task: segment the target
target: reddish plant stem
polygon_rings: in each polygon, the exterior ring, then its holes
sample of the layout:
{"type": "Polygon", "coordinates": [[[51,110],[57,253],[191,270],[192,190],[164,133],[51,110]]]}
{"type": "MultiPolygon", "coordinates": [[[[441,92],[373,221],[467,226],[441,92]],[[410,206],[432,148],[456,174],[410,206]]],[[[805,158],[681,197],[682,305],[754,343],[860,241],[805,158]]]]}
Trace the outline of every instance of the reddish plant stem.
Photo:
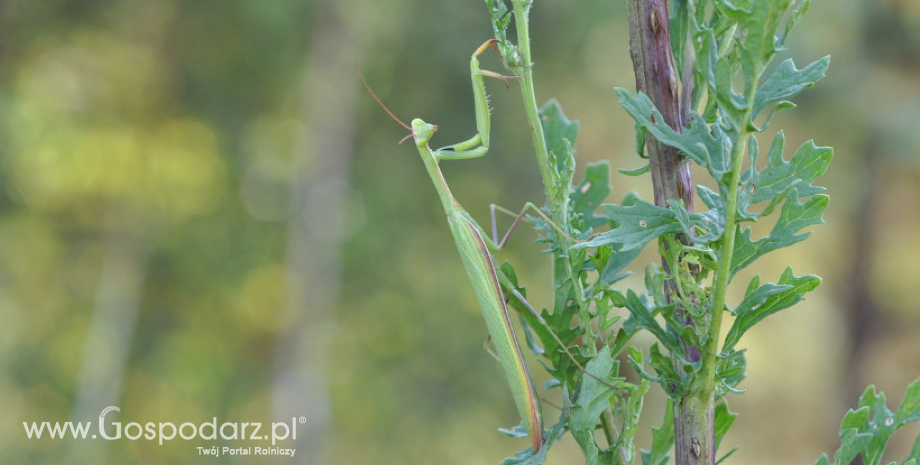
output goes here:
{"type": "MultiPolygon", "coordinates": [[[[666,123],[677,131],[681,131],[682,114],[678,74],[675,68],[671,49],[667,0],[629,0],[630,50],[636,76],[637,90],[648,95],[662,115],[666,123]]],[[[712,390],[708,392],[693,392],[674,399],[675,433],[675,453],[677,465],[715,465],[714,438],[714,399],[712,390]]],[[[693,182],[689,165],[677,149],[663,144],[651,137],[646,137],[646,146],[654,192],[654,204],[668,209],[668,200],[681,200],[688,212],[693,212],[693,182]]],[[[684,343],[685,357],[693,362],[701,360],[700,348],[684,343]]],[[[681,308],[676,308],[678,315],[686,324],[693,324],[681,308]]],[[[675,284],[668,280],[665,285],[666,296],[675,291],[675,284]]],[[[669,264],[662,259],[665,273],[670,274],[669,264]]],[[[681,363],[675,359],[675,368],[681,373],[681,363]]],[[[691,89],[683,89],[686,94],[691,89]]]]}

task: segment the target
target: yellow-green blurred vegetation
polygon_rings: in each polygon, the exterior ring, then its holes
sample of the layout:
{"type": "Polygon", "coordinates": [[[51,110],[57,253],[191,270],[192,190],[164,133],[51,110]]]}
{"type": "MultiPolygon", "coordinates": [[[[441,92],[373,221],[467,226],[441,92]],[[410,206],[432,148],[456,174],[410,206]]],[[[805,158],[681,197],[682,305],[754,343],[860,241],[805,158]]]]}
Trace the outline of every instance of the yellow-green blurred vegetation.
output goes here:
{"type": "MultiPolygon", "coordinates": [[[[0,2],[0,413],[0,464],[176,464],[215,460],[198,456],[197,445],[265,446],[264,441],[189,441],[26,439],[22,422],[96,421],[102,407],[120,405],[119,422],[269,422],[305,415],[293,464],[492,464],[526,445],[495,432],[518,421],[498,364],[483,349],[486,332],[433,190],[413,147],[395,144],[404,134],[359,86],[355,62],[388,106],[403,120],[418,116],[440,125],[435,146],[468,138],[475,129],[468,66],[470,53],[492,34],[484,2],[271,0],[130,1],[7,0],[0,2]]],[[[774,281],[786,265],[823,276],[825,282],[802,303],[767,320],[742,341],[748,356],[747,394],[729,399],[740,416],[726,443],[744,445],[727,463],[808,463],[837,446],[838,422],[864,386],[874,382],[895,405],[920,367],[920,1],[815,1],[785,53],[804,64],[831,53],[829,76],[797,98],[798,108],[780,113],[771,129],[784,129],[791,148],[809,139],[835,147],[836,157],[819,184],[827,186],[831,205],[810,239],[758,263],[755,272],[774,281]]],[[[531,22],[538,101],[557,97],[569,117],[580,120],[578,164],[607,159],[616,167],[639,167],[632,122],[616,103],[613,86],[634,88],[624,2],[535,0],[531,22]]],[[[487,81],[493,104],[492,150],[486,158],[442,164],[454,194],[485,225],[490,202],[510,207],[544,200],[517,89],[487,81]]],[[[548,260],[527,230],[498,259],[512,257],[535,304],[547,306],[548,260]]],[[[633,189],[650,199],[649,179],[613,175],[613,203],[633,189]]],[[[640,445],[649,446],[649,427],[661,423],[661,392],[650,396],[640,445]]],[[[578,447],[569,438],[551,452],[549,463],[580,463],[578,447]]],[[[897,435],[888,460],[901,460],[918,430],[915,426],[897,435]]],[[[218,463],[262,463],[258,458],[220,457],[218,463]]],[[[499,60],[489,53],[482,66],[501,71],[499,60]]],[[[632,270],[656,258],[649,247],[632,270]]]]}

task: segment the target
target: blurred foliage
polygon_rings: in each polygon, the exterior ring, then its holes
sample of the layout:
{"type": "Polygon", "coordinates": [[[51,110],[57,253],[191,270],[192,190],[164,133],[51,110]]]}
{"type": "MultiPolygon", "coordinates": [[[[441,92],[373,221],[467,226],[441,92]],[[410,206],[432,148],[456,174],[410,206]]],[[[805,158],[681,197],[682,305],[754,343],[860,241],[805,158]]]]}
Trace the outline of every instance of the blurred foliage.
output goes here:
{"type": "MultiPolygon", "coordinates": [[[[145,251],[145,275],[118,404],[125,421],[270,421],[272,364],[285,290],[285,261],[294,173],[325,154],[298,152],[304,131],[304,70],[329,59],[311,52],[312,33],[328,21],[328,1],[247,1],[8,0],[0,3],[0,408],[9,420],[0,424],[0,463],[62,463],[70,440],[26,440],[22,421],[69,421],[105,257],[114,243],[126,241],[145,251]]],[[[835,58],[822,85],[801,96],[798,111],[776,115],[791,147],[805,142],[798,125],[821,144],[834,146],[838,157],[823,179],[834,199],[808,247],[789,248],[757,267],[764,276],[776,276],[789,264],[818,272],[826,283],[794,311],[778,315],[746,335],[749,351],[748,392],[731,406],[742,414],[729,436],[745,446],[729,460],[747,463],[806,462],[839,444],[836,428],[846,407],[857,404],[846,383],[875,384],[895,400],[920,371],[916,337],[920,329],[920,243],[920,141],[915,114],[920,105],[920,7],[915,1],[817,2],[789,45],[797,62],[810,62],[830,52],[835,58]],[[852,352],[846,310],[860,284],[877,313],[868,340],[852,352]]],[[[483,463],[514,449],[492,426],[518,420],[497,364],[481,348],[486,334],[433,193],[413,149],[394,143],[405,134],[361,93],[351,132],[354,136],[343,241],[327,244],[342,247],[341,291],[334,309],[336,324],[307,336],[325,338],[331,413],[324,455],[328,463],[483,463]]],[[[441,125],[435,144],[469,137],[474,121],[468,74],[468,54],[492,34],[483,2],[432,2],[388,0],[369,6],[352,3],[344,20],[361,23],[362,69],[383,100],[402,119],[418,116],[441,125]]],[[[538,101],[556,97],[580,124],[578,164],[608,158],[615,167],[635,167],[633,124],[616,103],[612,86],[633,87],[623,2],[536,1],[531,22],[538,101]]],[[[488,82],[494,108],[491,155],[443,168],[457,198],[482,222],[492,201],[513,208],[542,195],[517,92],[488,82]]],[[[197,441],[119,441],[108,442],[108,463],[198,463],[197,441]]],[[[522,283],[548,283],[549,265],[523,234],[509,249],[522,283]]],[[[893,436],[890,461],[903,459],[918,431],[912,424],[893,436]]],[[[633,189],[651,198],[644,179],[613,175],[615,198],[633,189]]],[[[575,456],[578,446],[568,439],[551,451],[550,463],[575,456]]],[[[528,297],[541,303],[550,291],[531,284],[528,297]]],[[[642,424],[636,440],[648,449],[651,425],[642,424]]],[[[501,70],[495,57],[483,57],[483,68],[501,70]]],[[[661,412],[664,404],[650,397],[646,410],[661,412]]]]}

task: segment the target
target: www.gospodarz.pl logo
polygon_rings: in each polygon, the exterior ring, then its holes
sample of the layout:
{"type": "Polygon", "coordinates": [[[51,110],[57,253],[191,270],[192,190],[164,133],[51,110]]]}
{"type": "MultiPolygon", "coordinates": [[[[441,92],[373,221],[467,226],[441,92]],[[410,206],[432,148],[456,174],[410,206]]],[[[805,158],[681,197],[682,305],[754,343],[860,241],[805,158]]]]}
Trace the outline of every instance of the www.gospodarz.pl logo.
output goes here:
{"type": "Polygon", "coordinates": [[[225,440],[242,440],[263,441],[271,439],[271,444],[275,445],[278,440],[297,439],[297,423],[306,424],[306,417],[292,417],[290,422],[273,422],[263,430],[263,423],[255,422],[226,422],[218,424],[216,416],[211,421],[198,424],[186,422],[178,426],[171,422],[148,422],[144,424],[133,422],[125,424],[123,428],[121,422],[112,422],[115,431],[110,435],[106,432],[105,416],[113,411],[120,412],[120,408],[113,405],[102,410],[99,416],[97,434],[91,434],[92,422],[22,422],[28,439],[40,439],[45,433],[53,439],[62,439],[69,436],[75,439],[96,439],[115,440],[125,438],[129,440],[157,440],[161,446],[166,441],[174,440],[177,436],[184,440],[200,439],[207,440],[215,440],[219,437],[225,440]]]}

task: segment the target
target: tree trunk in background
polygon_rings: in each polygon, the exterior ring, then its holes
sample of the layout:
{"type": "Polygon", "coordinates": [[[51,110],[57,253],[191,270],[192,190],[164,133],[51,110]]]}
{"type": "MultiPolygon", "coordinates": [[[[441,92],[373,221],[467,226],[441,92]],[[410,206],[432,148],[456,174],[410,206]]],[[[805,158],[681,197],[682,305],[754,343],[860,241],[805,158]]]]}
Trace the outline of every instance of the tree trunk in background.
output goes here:
{"type": "Polygon", "coordinates": [[[859,193],[858,204],[850,219],[852,225],[848,229],[852,231],[851,266],[846,282],[845,301],[846,326],[849,344],[845,359],[848,365],[842,372],[844,379],[846,401],[848,408],[855,408],[866,384],[865,377],[861,371],[862,358],[877,333],[880,315],[878,306],[871,292],[870,279],[872,258],[875,251],[875,227],[876,223],[873,219],[877,194],[877,177],[879,161],[878,144],[871,139],[865,146],[859,161],[861,166],[860,174],[856,179],[855,190],[859,193]]]}
{"type": "MultiPolygon", "coordinates": [[[[688,108],[682,108],[679,92],[679,74],[675,69],[671,48],[667,0],[629,0],[628,5],[630,36],[630,53],[635,71],[637,90],[648,95],[669,126],[680,132],[688,108]]],[[[691,393],[681,398],[674,399],[675,433],[675,455],[677,465],[711,465],[715,463],[714,422],[714,400],[711,393],[691,393]]],[[[656,205],[667,209],[667,200],[682,200],[688,212],[693,212],[693,183],[689,164],[683,162],[683,158],[677,149],[662,144],[653,137],[646,137],[646,149],[648,155],[656,205]]],[[[699,348],[685,344],[685,351],[691,362],[700,360],[699,348]]],[[[673,292],[673,283],[665,282],[666,296],[673,292]]],[[[679,307],[676,312],[686,323],[691,324],[690,320],[682,316],[679,307]]],[[[671,272],[662,258],[662,265],[666,273],[671,272]]],[[[675,361],[675,367],[680,374],[683,368],[675,361]]],[[[689,96],[690,89],[683,89],[684,94],[689,96]]]]}
{"type": "MultiPolygon", "coordinates": [[[[144,246],[131,239],[121,239],[110,246],[106,254],[99,282],[92,322],[87,332],[83,348],[82,363],[77,384],[75,400],[71,416],[73,422],[95,422],[103,409],[109,406],[117,406],[120,398],[122,382],[146,273],[147,252],[144,246]]],[[[66,442],[65,464],[92,464],[106,463],[108,440],[71,440],[66,442]]],[[[108,421],[118,421],[117,417],[113,420],[111,413],[108,421]]]]}
{"type": "MultiPolygon", "coordinates": [[[[330,405],[327,377],[328,360],[332,353],[331,346],[336,331],[334,309],[340,286],[342,241],[347,216],[348,176],[354,135],[354,113],[357,85],[355,66],[361,31],[354,20],[354,11],[348,13],[349,2],[326,1],[320,4],[312,31],[303,82],[303,128],[293,163],[297,168],[292,201],[292,215],[289,221],[286,266],[286,295],[274,357],[273,402],[273,421],[290,422],[293,416],[306,421],[297,425],[296,462],[313,465],[329,463],[325,447],[329,429],[330,405]]],[[[278,462],[290,465],[291,458],[281,458],[278,462]]]]}

